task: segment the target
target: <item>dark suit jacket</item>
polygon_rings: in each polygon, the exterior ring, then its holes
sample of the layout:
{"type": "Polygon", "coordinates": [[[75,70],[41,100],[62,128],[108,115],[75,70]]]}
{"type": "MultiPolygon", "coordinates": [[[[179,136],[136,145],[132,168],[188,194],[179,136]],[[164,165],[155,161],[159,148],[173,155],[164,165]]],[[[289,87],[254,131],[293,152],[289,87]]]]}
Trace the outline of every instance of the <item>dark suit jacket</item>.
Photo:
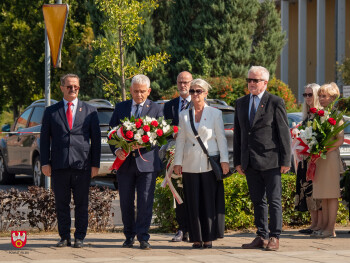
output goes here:
{"type": "Polygon", "coordinates": [[[290,167],[291,161],[291,139],[286,112],[284,102],[282,98],[271,94],[265,91],[257,110],[252,127],[250,127],[248,114],[250,94],[236,100],[234,131],[234,166],[241,165],[244,171],[249,166],[257,170],[263,171],[284,166],[290,167]]]}
{"type": "Polygon", "coordinates": [[[172,121],[171,125],[178,125],[179,123],[179,103],[180,97],[178,97],[169,101],[164,104],[164,118],[168,120],[168,119],[172,119],[172,121]]]}
{"type": "Polygon", "coordinates": [[[46,108],[43,118],[40,138],[41,164],[44,165],[50,164],[53,170],[70,168],[84,170],[91,169],[91,166],[96,167],[100,167],[101,141],[101,134],[97,112],[95,108],[79,100],[72,129],[70,131],[65,112],[63,100],[58,103],[46,108]]]}
{"type": "MultiPolygon", "coordinates": [[[[157,146],[148,151],[144,148],[140,150],[142,157],[149,162],[147,162],[141,159],[139,155],[138,151],[136,151],[135,156],[137,167],[140,172],[156,172],[160,171],[161,167],[161,162],[158,155],[159,147],[157,146]]],[[[118,126],[125,117],[130,118],[131,116],[132,100],[128,100],[117,104],[114,111],[109,124],[112,127],[118,126]]],[[[147,99],[144,104],[140,116],[147,116],[151,117],[158,118],[163,116],[162,107],[158,104],[152,101],[147,99]]],[[[133,158],[130,154],[121,166],[117,172],[120,173],[126,173],[131,163],[131,158],[133,158]]],[[[111,149],[114,155],[116,149],[112,144],[111,149]]]]}

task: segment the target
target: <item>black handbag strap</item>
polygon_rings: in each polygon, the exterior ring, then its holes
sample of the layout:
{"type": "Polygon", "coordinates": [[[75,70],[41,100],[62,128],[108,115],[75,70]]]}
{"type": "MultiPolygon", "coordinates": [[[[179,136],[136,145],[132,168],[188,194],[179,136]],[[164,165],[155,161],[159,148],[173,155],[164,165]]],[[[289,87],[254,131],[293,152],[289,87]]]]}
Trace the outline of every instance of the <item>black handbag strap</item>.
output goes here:
{"type": "Polygon", "coordinates": [[[189,114],[191,127],[195,136],[201,147],[203,151],[208,157],[209,159],[209,155],[208,152],[203,143],[199,135],[198,134],[197,130],[195,129],[194,125],[192,109],[193,108],[189,109],[189,114]]]}

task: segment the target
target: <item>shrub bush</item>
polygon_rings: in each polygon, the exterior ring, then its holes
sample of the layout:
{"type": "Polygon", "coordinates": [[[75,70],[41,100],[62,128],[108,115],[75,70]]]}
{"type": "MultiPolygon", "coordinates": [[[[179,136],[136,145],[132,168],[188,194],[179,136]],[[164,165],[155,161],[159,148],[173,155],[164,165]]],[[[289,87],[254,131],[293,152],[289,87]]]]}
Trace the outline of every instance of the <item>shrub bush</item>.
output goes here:
{"type": "MultiPolygon", "coordinates": [[[[5,191],[0,191],[0,231],[6,231],[13,227],[24,227],[27,220],[31,228],[32,227],[46,231],[54,230],[57,225],[57,221],[54,196],[53,192],[40,187],[30,186],[27,191],[20,192],[20,191],[13,189],[5,191]]],[[[89,229],[96,231],[105,230],[110,225],[111,217],[110,219],[112,202],[116,197],[116,193],[109,189],[101,189],[97,187],[90,187],[89,200],[89,205],[88,209],[89,213],[89,229]]],[[[71,205],[72,209],[75,208],[73,202],[71,205]]]]}
{"type": "MultiPolygon", "coordinates": [[[[250,199],[248,188],[245,177],[237,173],[224,180],[226,212],[225,219],[225,229],[243,229],[251,227],[254,227],[253,205],[250,199]]],[[[173,206],[173,200],[172,195],[168,187],[162,189],[160,186],[162,179],[158,177],[156,188],[154,206],[155,224],[159,226],[161,232],[173,232],[176,228],[175,212],[173,206]]],[[[283,223],[285,226],[300,225],[304,225],[310,223],[310,218],[309,213],[304,213],[296,211],[294,209],[295,183],[296,179],[294,174],[282,174],[282,197],[283,223]]],[[[337,223],[346,224],[348,212],[342,203],[340,203],[337,220],[337,223]]]]}

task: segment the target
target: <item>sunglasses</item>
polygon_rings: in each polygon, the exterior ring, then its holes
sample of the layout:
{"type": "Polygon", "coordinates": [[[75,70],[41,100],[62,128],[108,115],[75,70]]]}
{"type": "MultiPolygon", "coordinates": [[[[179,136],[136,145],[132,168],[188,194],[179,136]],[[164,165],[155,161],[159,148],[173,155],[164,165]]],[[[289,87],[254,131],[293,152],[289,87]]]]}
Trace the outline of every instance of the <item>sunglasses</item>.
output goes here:
{"type": "Polygon", "coordinates": [[[80,86],[70,85],[66,86],[64,86],[68,89],[74,90],[72,89],[79,90],[80,88],[80,86]]]}
{"type": "Polygon", "coordinates": [[[304,93],[302,94],[304,98],[305,96],[305,98],[308,97],[313,97],[313,93],[304,93]]]}
{"type": "Polygon", "coordinates": [[[196,94],[200,95],[201,94],[204,92],[202,89],[196,89],[198,90],[190,89],[189,92],[191,95],[196,94]]]}
{"type": "Polygon", "coordinates": [[[265,81],[262,79],[258,79],[246,78],[247,83],[248,83],[252,82],[256,84],[262,81],[265,81]]]}

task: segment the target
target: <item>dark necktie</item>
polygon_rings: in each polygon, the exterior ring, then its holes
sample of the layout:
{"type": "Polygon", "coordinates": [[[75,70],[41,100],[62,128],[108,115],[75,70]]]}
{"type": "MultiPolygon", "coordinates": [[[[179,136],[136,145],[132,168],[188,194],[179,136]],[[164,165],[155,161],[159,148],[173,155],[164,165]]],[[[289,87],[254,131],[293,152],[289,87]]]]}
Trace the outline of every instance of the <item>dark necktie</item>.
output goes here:
{"type": "Polygon", "coordinates": [[[180,112],[186,108],[187,104],[187,100],[183,99],[181,101],[181,107],[180,112]]]}
{"type": "Polygon", "coordinates": [[[71,108],[72,102],[68,102],[67,104],[68,106],[66,114],[67,119],[70,129],[72,129],[72,125],[73,119],[72,110],[71,108]]]}
{"type": "Polygon", "coordinates": [[[255,103],[255,99],[256,95],[253,95],[252,98],[253,99],[252,102],[250,112],[250,126],[252,126],[255,116],[256,110],[255,103]]]}
{"type": "Polygon", "coordinates": [[[139,118],[140,117],[139,110],[140,104],[136,104],[135,117],[135,118],[139,118]]]}

